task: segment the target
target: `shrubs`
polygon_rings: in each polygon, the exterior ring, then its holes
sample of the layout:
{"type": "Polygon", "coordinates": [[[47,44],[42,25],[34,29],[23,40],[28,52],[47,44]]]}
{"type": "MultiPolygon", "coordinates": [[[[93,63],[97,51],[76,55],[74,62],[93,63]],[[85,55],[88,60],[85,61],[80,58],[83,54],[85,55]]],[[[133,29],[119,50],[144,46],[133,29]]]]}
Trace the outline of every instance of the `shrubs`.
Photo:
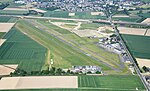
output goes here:
{"type": "Polygon", "coordinates": [[[73,72],[69,70],[66,71],[68,72],[63,71],[61,68],[57,68],[53,67],[49,70],[35,71],[27,72],[25,71],[20,69],[16,69],[14,73],[10,73],[10,76],[46,76],[55,75],[53,76],[57,75],[55,76],[60,75],[75,75],[84,74],[80,72],[73,72]]]}

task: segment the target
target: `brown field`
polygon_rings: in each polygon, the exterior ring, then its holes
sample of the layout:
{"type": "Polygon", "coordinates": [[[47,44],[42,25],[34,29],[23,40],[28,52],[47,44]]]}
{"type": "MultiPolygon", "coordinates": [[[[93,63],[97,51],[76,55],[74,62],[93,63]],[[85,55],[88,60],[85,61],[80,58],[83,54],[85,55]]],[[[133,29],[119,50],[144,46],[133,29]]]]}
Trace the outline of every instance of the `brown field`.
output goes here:
{"type": "Polygon", "coordinates": [[[8,75],[12,72],[14,72],[18,65],[0,65],[0,75],[8,75]]]}
{"type": "Polygon", "coordinates": [[[147,30],[146,36],[150,36],[150,29],[148,29],[148,32],[147,30]]]}
{"type": "Polygon", "coordinates": [[[27,11],[27,9],[19,8],[6,8],[2,10],[12,10],[23,11],[27,11]]]}
{"type": "Polygon", "coordinates": [[[91,12],[91,15],[103,15],[105,13],[101,12],[91,12]]]}
{"type": "Polygon", "coordinates": [[[34,9],[29,9],[32,10],[43,13],[48,12],[40,9],[32,8],[34,9]]]}
{"type": "Polygon", "coordinates": [[[0,32],[7,32],[13,27],[15,23],[0,23],[0,32]]]}
{"type": "Polygon", "coordinates": [[[122,27],[118,27],[119,32],[122,34],[126,34],[139,35],[144,35],[146,31],[146,29],[132,28],[122,27]]]}
{"type": "Polygon", "coordinates": [[[1,79],[0,82],[0,89],[28,89],[43,88],[78,88],[78,77],[76,76],[38,76],[40,77],[36,76],[31,76],[33,77],[6,77],[1,79]]]}
{"type": "Polygon", "coordinates": [[[144,67],[142,66],[150,67],[150,59],[146,59],[136,58],[136,59],[138,63],[140,68],[144,67]]]}
{"type": "Polygon", "coordinates": [[[117,17],[115,18],[120,17],[131,17],[127,15],[115,15],[112,17],[117,17]]]}
{"type": "Polygon", "coordinates": [[[148,18],[143,21],[141,22],[144,23],[149,23],[150,25],[150,18],[148,18]]]}
{"type": "Polygon", "coordinates": [[[5,39],[0,39],[0,46],[7,40],[5,39]]]}

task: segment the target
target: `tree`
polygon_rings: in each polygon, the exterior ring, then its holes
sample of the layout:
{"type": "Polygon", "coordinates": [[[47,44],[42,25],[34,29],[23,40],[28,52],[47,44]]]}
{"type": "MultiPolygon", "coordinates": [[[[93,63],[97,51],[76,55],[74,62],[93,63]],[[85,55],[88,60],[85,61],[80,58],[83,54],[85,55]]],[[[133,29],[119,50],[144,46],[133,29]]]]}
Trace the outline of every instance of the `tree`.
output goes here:
{"type": "Polygon", "coordinates": [[[100,71],[96,71],[96,74],[101,74],[101,72],[100,71]]]}
{"type": "Polygon", "coordinates": [[[93,72],[89,71],[88,70],[87,74],[91,74],[93,72]]]}
{"type": "Polygon", "coordinates": [[[62,69],[60,68],[59,67],[56,71],[56,73],[61,74],[62,73],[62,69]]]}
{"type": "Polygon", "coordinates": [[[56,69],[57,68],[53,67],[50,69],[50,73],[55,73],[56,69]]]}
{"type": "Polygon", "coordinates": [[[69,70],[67,70],[67,73],[70,74],[72,72],[69,70]]]}
{"type": "Polygon", "coordinates": [[[142,68],[145,72],[149,72],[150,70],[145,66],[142,67],[142,68]]]}
{"type": "Polygon", "coordinates": [[[48,75],[50,73],[49,70],[43,70],[42,73],[44,75],[48,75]]]}

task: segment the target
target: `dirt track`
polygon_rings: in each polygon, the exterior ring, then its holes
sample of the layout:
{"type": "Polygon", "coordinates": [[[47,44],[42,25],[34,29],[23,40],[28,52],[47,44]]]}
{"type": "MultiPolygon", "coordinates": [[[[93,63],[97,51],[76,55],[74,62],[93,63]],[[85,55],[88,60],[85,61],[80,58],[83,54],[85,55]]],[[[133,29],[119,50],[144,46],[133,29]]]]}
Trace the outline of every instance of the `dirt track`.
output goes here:
{"type": "Polygon", "coordinates": [[[31,89],[38,88],[78,88],[78,77],[76,76],[34,76],[30,77],[10,77],[2,78],[0,81],[0,89],[29,89],[33,88],[31,89]]]}

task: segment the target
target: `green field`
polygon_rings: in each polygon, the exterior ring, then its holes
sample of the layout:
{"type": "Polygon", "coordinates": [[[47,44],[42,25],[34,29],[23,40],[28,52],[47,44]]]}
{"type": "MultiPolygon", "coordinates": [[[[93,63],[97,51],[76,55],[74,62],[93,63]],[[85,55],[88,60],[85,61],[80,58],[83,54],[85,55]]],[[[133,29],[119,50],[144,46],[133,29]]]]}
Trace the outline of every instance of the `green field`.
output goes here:
{"type": "Polygon", "coordinates": [[[122,34],[123,39],[125,42],[130,51],[133,55],[134,56],[140,58],[150,59],[150,37],[148,36],[133,35],[122,34]]]}
{"type": "Polygon", "coordinates": [[[5,32],[0,32],[0,40],[5,34],[5,32]]]}
{"type": "Polygon", "coordinates": [[[78,81],[79,88],[101,88],[105,89],[118,90],[122,89],[123,90],[129,90],[127,89],[131,90],[136,89],[136,86],[140,91],[143,90],[144,90],[144,86],[138,76],[126,75],[111,75],[107,76],[79,76],[78,81]]]}
{"type": "Polygon", "coordinates": [[[141,18],[139,17],[119,17],[121,18],[117,17],[118,18],[114,17],[113,20],[120,21],[131,22],[135,22],[139,20],[141,18]]]}
{"type": "Polygon", "coordinates": [[[88,12],[74,12],[75,14],[75,16],[69,16],[69,12],[65,11],[48,11],[43,15],[46,17],[53,17],[66,18],[71,18],[84,19],[106,19],[106,17],[104,16],[96,15],[94,16],[90,14],[92,13],[88,12]]]}
{"type": "Polygon", "coordinates": [[[12,10],[0,10],[0,14],[3,15],[24,15],[30,13],[28,11],[24,11],[12,10]]]}
{"type": "Polygon", "coordinates": [[[19,6],[23,6],[23,4],[22,4],[11,2],[9,6],[6,7],[9,8],[17,8],[19,6]]]}
{"type": "Polygon", "coordinates": [[[71,16],[71,18],[75,18],[84,19],[104,19],[105,21],[106,17],[106,16],[95,15],[91,15],[91,12],[75,12],[75,16],[71,16]]]}
{"type": "Polygon", "coordinates": [[[137,14],[140,16],[146,18],[150,18],[150,13],[148,12],[149,13],[137,14]]]}
{"type": "Polygon", "coordinates": [[[21,33],[21,32],[14,28],[8,32],[8,33],[3,37],[7,39],[5,43],[0,47],[0,64],[18,64],[18,68],[24,70],[28,72],[35,71],[40,71],[45,62],[45,58],[46,48],[45,48],[25,35],[21,33]]]}
{"type": "Polygon", "coordinates": [[[17,18],[10,17],[4,16],[0,16],[0,22],[7,23],[8,22],[9,23],[13,23],[17,21],[19,19],[17,18]]]}

